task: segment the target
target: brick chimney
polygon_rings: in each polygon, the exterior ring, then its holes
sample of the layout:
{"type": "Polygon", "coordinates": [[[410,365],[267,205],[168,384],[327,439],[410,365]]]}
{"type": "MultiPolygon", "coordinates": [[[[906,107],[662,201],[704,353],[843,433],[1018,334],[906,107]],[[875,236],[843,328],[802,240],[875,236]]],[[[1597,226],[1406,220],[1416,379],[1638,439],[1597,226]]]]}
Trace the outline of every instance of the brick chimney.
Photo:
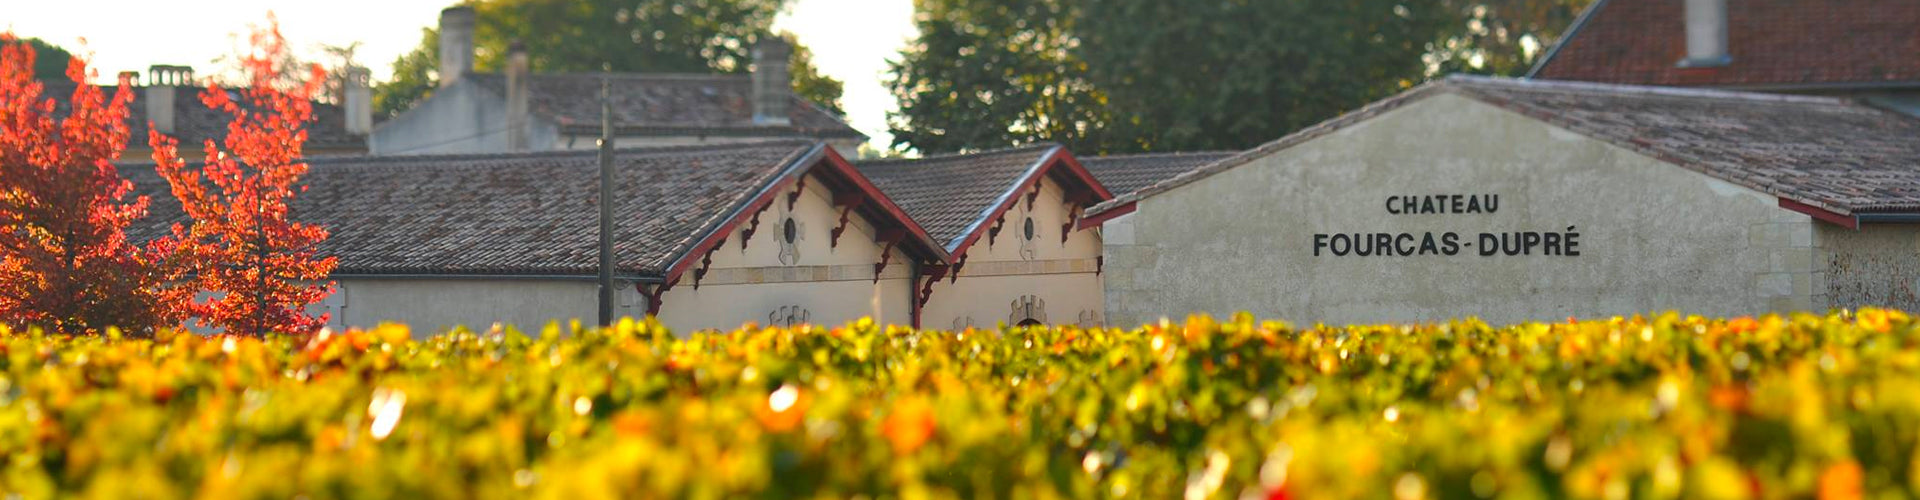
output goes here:
{"type": "Polygon", "coordinates": [[[345,114],[345,128],[347,133],[355,135],[363,135],[371,133],[372,119],[370,81],[370,72],[367,68],[353,67],[346,70],[344,93],[342,107],[345,114]]]}
{"type": "Polygon", "coordinates": [[[790,124],[789,113],[792,97],[792,86],[789,66],[792,49],[784,40],[774,36],[766,36],[753,47],[754,67],[752,73],[753,122],[762,125],[784,126],[790,124]]]}
{"type": "Polygon", "coordinates": [[[522,42],[517,39],[510,44],[506,64],[506,114],[507,146],[508,151],[526,151],[530,149],[529,110],[529,88],[530,64],[527,52],[522,42]]]}
{"type": "Polygon", "coordinates": [[[1728,13],[1727,0],[1684,0],[1685,31],[1687,52],[1686,58],[1678,62],[1678,66],[1684,68],[1708,68],[1724,66],[1731,62],[1728,39],[1728,13]]]}
{"type": "Polygon", "coordinates": [[[448,87],[459,80],[473,69],[474,51],[474,35],[476,20],[475,13],[472,7],[464,6],[455,6],[443,9],[439,22],[439,86],[443,88],[448,87]]]}
{"type": "Polygon", "coordinates": [[[193,79],[193,69],[187,66],[167,65],[153,65],[149,67],[148,84],[143,91],[143,97],[147,119],[152,123],[153,130],[171,135],[176,132],[175,103],[181,87],[192,85],[193,79]]]}

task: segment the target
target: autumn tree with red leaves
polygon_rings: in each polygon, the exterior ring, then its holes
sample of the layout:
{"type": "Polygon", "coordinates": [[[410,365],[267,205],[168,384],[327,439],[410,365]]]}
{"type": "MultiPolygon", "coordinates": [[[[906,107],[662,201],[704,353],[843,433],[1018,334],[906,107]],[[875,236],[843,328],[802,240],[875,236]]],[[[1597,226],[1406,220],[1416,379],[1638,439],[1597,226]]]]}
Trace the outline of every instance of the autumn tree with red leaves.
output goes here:
{"type": "Polygon", "coordinates": [[[150,131],[157,171],[168,182],[192,224],[174,229],[183,252],[192,256],[195,287],[208,294],[190,305],[199,322],[231,334],[256,336],[272,333],[306,335],[326,323],[327,315],[311,315],[306,310],[332,292],[332,283],[324,281],[337,264],[334,258],[320,256],[317,247],[329,235],[323,227],[291,221],[290,204],[302,187],[297,181],[309,168],[301,159],[312,110],[311,98],[325,80],[324,69],[312,65],[304,82],[286,83],[281,79],[289,50],[272,17],[268,27],[256,28],[249,39],[254,50],[240,58],[250,85],[231,91],[212,84],[199,96],[205,105],[233,116],[223,141],[205,141],[206,162],[192,169],[179,157],[176,139],[150,131]]]}
{"type": "Polygon", "coordinates": [[[88,81],[92,75],[81,57],[71,58],[66,73],[75,88],[64,111],[50,98],[42,98],[44,84],[34,79],[35,50],[8,34],[0,34],[0,323],[41,326],[64,334],[99,334],[114,326],[136,335],[181,324],[189,291],[174,285],[180,274],[171,242],[163,239],[143,247],[130,242],[124,231],[131,222],[146,215],[147,198],[129,196],[133,186],[112,165],[128,143],[127,108],[133,96],[124,78],[110,98],[88,81]]]}

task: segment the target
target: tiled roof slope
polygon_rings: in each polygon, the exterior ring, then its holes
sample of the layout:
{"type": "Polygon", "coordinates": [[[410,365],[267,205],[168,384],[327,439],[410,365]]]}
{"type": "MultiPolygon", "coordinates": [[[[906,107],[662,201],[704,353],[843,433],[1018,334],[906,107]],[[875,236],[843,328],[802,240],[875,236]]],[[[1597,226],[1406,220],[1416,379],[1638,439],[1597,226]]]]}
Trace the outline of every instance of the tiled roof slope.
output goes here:
{"type": "MultiPolygon", "coordinates": [[[[601,106],[599,99],[603,76],[611,79],[615,126],[629,131],[763,135],[790,135],[820,138],[833,137],[862,138],[866,137],[837,117],[796,96],[790,110],[790,126],[761,125],[753,123],[751,75],[707,75],[616,73],[609,74],[581,73],[576,74],[533,74],[530,79],[529,108],[533,113],[551,118],[564,128],[598,133],[601,125],[601,106]]],[[[495,73],[480,73],[466,76],[480,85],[504,97],[506,88],[505,76],[495,73]]]]}
{"type": "MultiPolygon", "coordinates": [[[[593,275],[597,268],[597,151],[431,156],[378,156],[314,158],[304,182],[309,188],[296,199],[296,220],[323,225],[332,233],[321,253],[339,257],[338,274],[593,275]]],[[[781,174],[822,147],[815,141],[777,141],[732,145],[619,150],[616,156],[618,273],[628,276],[659,277],[673,261],[781,174]]],[[[122,166],[122,172],[153,200],[150,217],[137,224],[132,235],[143,240],[162,235],[170,224],[184,220],[178,206],[150,166],[122,166]]]]}
{"type": "Polygon", "coordinates": [[[1920,119],[1843,99],[1724,91],[1455,76],[1435,81],[1240,154],[1095,207],[1090,214],[1100,213],[1235,167],[1434,95],[1453,92],[1738,185],[1842,214],[1920,210],[1920,119]]]}
{"type": "Polygon", "coordinates": [[[1016,187],[1019,182],[1060,146],[1053,144],[1038,144],[1024,147],[986,152],[919,158],[860,162],[855,166],[932,236],[934,240],[953,252],[970,230],[996,206],[996,202],[1016,187]]]}
{"type": "Polygon", "coordinates": [[[1534,71],[1536,78],[1650,85],[1744,87],[1779,87],[1901,84],[1920,87],[1920,11],[1920,3],[1909,0],[1729,0],[1728,5],[1728,39],[1731,64],[1716,68],[1685,69],[1675,66],[1686,54],[1683,1],[1677,0],[1599,0],[1534,71]]]}
{"type": "MultiPolygon", "coordinates": [[[[182,148],[198,151],[206,139],[219,140],[225,137],[231,116],[206,106],[200,99],[204,87],[174,87],[175,130],[172,135],[179,141],[182,148]]],[[[308,124],[308,149],[364,149],[366,144],[364,135],[346,133],[345,114],[342,108],[333,104],[315,103],[312,112],[314,120],[308,124]]],[[[147,144],[148,122],[145,95],[152,87],[131,87],[135,99],[128,105],[129,147],[143,147],[147,144]]],[[[69,82],[45,82],[43,97],[56,99],[58,111],[64,113],[75,86],[69,82]]],[[[111,98],[116,89],[110,86],[102,86],[101,91],[107,98],[111,98]]]]}
{"type": "Polygon", "coordinates": [[[1106,187],[1117,196],[1131,193],[1199,167],[1234,155],[1234,152],[1218,151],[1208,151],[1104,156],[1079,158],[1080,163],[1085,167],[1106,187]]]}

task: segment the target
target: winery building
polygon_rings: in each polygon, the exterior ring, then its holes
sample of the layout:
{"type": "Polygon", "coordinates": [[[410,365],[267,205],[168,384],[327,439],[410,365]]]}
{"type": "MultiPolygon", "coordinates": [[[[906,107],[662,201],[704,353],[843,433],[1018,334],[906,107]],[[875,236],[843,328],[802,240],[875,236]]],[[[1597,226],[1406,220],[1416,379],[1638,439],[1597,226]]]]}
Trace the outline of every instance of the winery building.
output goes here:
{"type": "Polygon", "coordinates": [[[1103,228],[1107,311],[1113,324],[1126,324],[1190,312],[1227,314],[1242,310],[1295,321],[1352,322],[1421,321],[1473,315],[1495,322],[1633,314],[1675,309],[1704,314],[1733,315],[1867,305],[1920,306],[1920,119],[1853,99],[1573,82],[1451,76],[1094,207],[1082,223],[1103,228]]]}
{"type": "Polygon", "coordinates": [[[861,162],[857,167],[925,229],[948,257],[948,262],[930,268],[920,288],[923,326],[942,329],[991,328],[1000,325],[1068,324],[1095,326],[1106,324],[1101,279],[1101,242],[1097,231],[1086,230],[1077,223],[1085,209],[1114,197],[1062,145],[1039,144],[1012,149],[924,158],[861,162]]]}
{"type": "MultiPolygon", "coordinates": [[[[918,316],[916,286],[923,266],[944,264],[946,255],[913,221],[828,146],[816,141],[772,141],[750,144],[622,149],[615,154],[617,315],[638,317],[653,314],[676,332],[734,328],[744,324],[837,324],[865,317],[893,324],[914,324],[918,316]]],[[[295,200],[294,219],[327,227],[331,234],[320,251],[338,258],[335,293],[322,304],[332,327],[369,327],[384,322],[403,322],[423,336],[459,325],[482,329],[499,322],[534,330],[552,321],[595,320],[597,300],[597,153],[592,151],[503,154],[312,158],[304,192],[295,200]]],[[[121,169],[154,202],[151,215],[135,228],[135,238],[153,238],[184,218],[151,167],[121,169]]]]}
{"type": "Polygon", "coordinates": [[[415,106],[377,125],[367,139],[368,150],[377,155],[487,153],[595,149],[602,134],[602,88],[607,87],[614,140],[621,147],[735,143],[801,139],[825,141],[840,151],[852,153],[867,137],[824,108],[794,95],[789,65],[793,49],[777,37],[762,40],[753,47],[754,65],[750,74],[582,73],[533,73],[529,55],[523,48],[511,47],[500,72],[477,72],[473,66],[475,15],[471,6],[455,6],[442,11],[439,27],[439,87],[415,106]]]}

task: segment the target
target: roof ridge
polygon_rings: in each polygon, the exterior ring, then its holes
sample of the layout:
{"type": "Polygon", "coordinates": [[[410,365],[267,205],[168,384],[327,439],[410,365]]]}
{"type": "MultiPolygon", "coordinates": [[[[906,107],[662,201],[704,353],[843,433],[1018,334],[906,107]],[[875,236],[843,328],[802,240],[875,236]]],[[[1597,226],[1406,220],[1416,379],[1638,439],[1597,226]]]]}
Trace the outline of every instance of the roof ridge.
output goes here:
{"type": "MultiPolygon", "coordinates": [[[[749,80],[751,75],[747,73],[736,73],[646,72],[533,72],[528,75],[534,78],[599,78],[604,77],[620,80],[685,80],[689,81],[719,79],[740,80],[749,80]]],[[[505,73],[495,72],[486,72],[482,73],[469,73],[468,76],[478,76],[492,78],[503,78],[505,73]]]]}
{"type": "Polygon", "coordinates": [[[1647,95],[1651,96],[1708,98],[1765,102],[1824,104],[1849,104],[1849,99],[1834,97],[1793,95],[1700,88],[1638,85],[1594,82],[1481,76],[1455,73],[1445,77],[1442,81],[1449,85],[1494,85],[1514,88],[1605,93],[1620,95],[1647,95]]]}
{"type": "Polygon", "coordinates": [[[1559,38],[1529,69],[1523,76],[1527,78],[1534,78],[1554,59],[1565,46],[1571,42],[1574,38],[1608,2],[1608,0],[1596,0],[1585,8],[1559,38]]]}
{"type": "Polygon", "coordinates": [[[862,166],[887,166],[928,161],[937,161],[968,158],[1000,154],[1007,154],[1029,150],[1046,150],[1056,147],[1063,147],[1059,143],[1048,141],[1042,141],[1019,146],[973,152],[952,152],[914,158],[894,158],[857,161],[856,164],[862,166]]]}
{"type": "MultiPolygon", "coordinates": [[[[581,149],[491,153],[469,153],[400,155],[328,155],[304,156],[300,159],[310,166],[327,165],[338,167],[374,167],[392,163],[416,163],[427,161],[492,160],[530,158],[568,158],[578,156],[593,156],[598,154],[598,149],[581,149]]],[[[773,140],[749,142],[615,148],[616,158],[625,154],[665,154],[681,152],[744,149],[784,144],[799,145],[821,143],[816,140],[793,138],[782,138],[773,140]]],[[[115,162],[116,167],[130,167],[134,168],[151,167],[156,164],[151,161],[132,161],[128,162],[115,162]]],[[[204,159],[186,162],[191,165],[204,163],[204,159]]]]}
{"type": "Polygon", "coordinates": [[[1198,151],[1152,152],[1089,156],[1077,156],[1076,159],[1083,160],[1156,158],[1168,157],[1212,155],[1230,155],[1239,153],[1241,151],[1229,150],[1204,150],[1198,151]]]}

